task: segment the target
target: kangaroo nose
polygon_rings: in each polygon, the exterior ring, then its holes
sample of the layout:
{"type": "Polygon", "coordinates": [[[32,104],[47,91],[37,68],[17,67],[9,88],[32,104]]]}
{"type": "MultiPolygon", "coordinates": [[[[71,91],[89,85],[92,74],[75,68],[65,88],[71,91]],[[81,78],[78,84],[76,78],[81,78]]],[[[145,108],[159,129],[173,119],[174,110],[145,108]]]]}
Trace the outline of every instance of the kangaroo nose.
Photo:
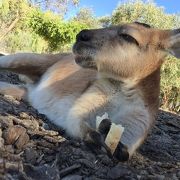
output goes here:
{"type": "Polygon", "coordinates": [[[85,30],[87,29],[83,30],[76,36],[76,40],[79,41],[90,41],[92,37],[92,34],[90,30],[85,30]]]}

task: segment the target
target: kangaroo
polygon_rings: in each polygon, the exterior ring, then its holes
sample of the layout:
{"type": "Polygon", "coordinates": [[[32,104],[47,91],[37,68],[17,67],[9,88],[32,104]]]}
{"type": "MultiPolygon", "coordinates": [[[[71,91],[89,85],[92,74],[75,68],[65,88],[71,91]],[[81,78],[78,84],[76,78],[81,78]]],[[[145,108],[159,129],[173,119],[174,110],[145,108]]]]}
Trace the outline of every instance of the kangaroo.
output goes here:
{"type": "Polygon", "coordinates": [[[21,53],[3,56],[0,57],[0,70],[8,70],[25,76],[29,78],[23,78],[28,83],[25,85],[16,85],[0,82],[0,93],[12,95],[26,100],[41,113],[46,115],[52,123],[65,129],[68,134],[73,137],[102,146],[108,150],[104,143],[104,139],[103,132],[95,129],[96,119],[96,115],[100,116],[106,112],[109,114],[110,119],[101,122],[106,132],[112,122],[120,124],[125,128],[118,146],[113,155],[120,161],[125,161],[129,159],[135,151],[143,142],[154,123],[158,108],[159,100],[160,78],[160,69],[165,57],[169,53],[180,59],[180,29],[172,30],[162,30],[153,28],[146,24],[135,22],[129,24],[125,24],[99,29],[87,30],[83,30],[77,35],[75,43],[73,47],[73,53],[49,54],[21,53]]]}

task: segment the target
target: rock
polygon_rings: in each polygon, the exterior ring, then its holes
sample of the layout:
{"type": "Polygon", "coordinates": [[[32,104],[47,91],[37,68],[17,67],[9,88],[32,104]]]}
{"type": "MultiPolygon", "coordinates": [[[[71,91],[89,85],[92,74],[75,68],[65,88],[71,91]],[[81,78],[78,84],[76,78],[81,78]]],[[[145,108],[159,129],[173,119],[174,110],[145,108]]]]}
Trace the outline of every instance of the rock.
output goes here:
{"type": "Polygon", "coordinates": [[[9,171],[10,170],[17,171],[21,170],[22,172],[23,168],[22,162],[15,162],[9,161],[5,161],[4,164],[4,168],[8,170],[9,171]]]}
{"type": "Polygon", "coordinates": [[[29,117],[26,119],[13,118],[13,120],[15,123],[16,124],[21,125],[27,129],[29,130],[33,130],[34,131],[39,129],[39,124],[36,120],[32,119],[30,120],[31,117],[29,117]]]}
{"type": "Polygon", "coordinates": [[[29,148],[25,149],[24,153],[26,161],[26,162],[30,163],[34,165],[36,162],[39,156],[40,155],[36,152],[38,151],[36,151],[32,148],[29,148]]]}
{"type": "Polygon", "coordinates": [[[64,180],[82,180],[84,178],[82,176],[78,175],[71,175],[67,176],[61,179],[64,180]]]}
{"type": "Polygon", "coordinates": [[[25,164],[24,166],[24,170],[28,177],[32,178],[34,180],[41,180],[39,179],[48,180],[58,180],[60,179],[59,174],[59,172],[58,168],[50,166],[51,165],[45,164],[41,166],[33,166],[29,164],[25,164]]]}
{"type": "Polygon", "coordinates": [[[28,143],[29,139],[29,137],[27,133],[24,134],[19,136],[18,140],[15,144],[15,146],[19,149],[23,148],[25,144],[26,145],[28,143]]]}
{"type": "Polygon", "coordinates": [[[29,141],[29,137],[27,133],[26,134],[26,129],[24,127],[17,125],[10,127],[6,130],[3,133],[3,138],[5,139],[5,143],[9,145],[15,145],[16,147],[16,148],[20,149],[29,141]]]}
{"type": "Polygon", "coordinates": [[[0,128],[0,147],[1,149],[4,145],[4,139],[2,137],[2,130],[0,128]]]}
{"type": "Polygon", "coordinates": [[[177,176],[180,180],[180,169],[177,173],[177,176]]]}
{"type": "Polygon", "coordinates": [[[43,122],[42,127],[46,130],[50,130],[50,128],[48,124],[43,122]]]}
{"type": "Polygon", "coordinates": [[[6,151],[13,154],[14,153],[14,149],[12,145],[6,145],[5,148],[6,151]]]}
{"type": "Polygon", "coordinates": [[[13,126],[13,122],[12,119],[5,117],[2,118],[0,115],[0,125],[2,129],[9,128],[7,127],[13,126]]]}
{"type": "Polygon", "coordinates": [[[124,179],[122,180],[128,179],[132,179],[130,180],[135,179],[137,179],[137,177],[133,171],[126,165],[124,165],[120,163],[120,164],[117,165],[109,170],[107,174],[107,177],[113,179],[124,179]]]}
{"type": "Polygon", "coordinates": [[[16,99],[16,98],[10,95],[5,95],[7,94],[4,95],[5,99],[6,99],[11,102],[12,102],[16,105],[19,105],[21,103],[17,100],[16,99]]]}
{"type": "Polygon", "coordinates": [[[19,113],[19,115],[21,118],[28,119],[29,117],[29,116],[26,112],[23,112],[19,113]]]}
{"type": "MultiPolygon", "coordinates": [[[[162,180],[166,179],[164,175],[161,175],[156,174],[152,175],[148,175],[143,178],[145,180],[162,180]]],[[[174,179],[173,178],[173,180],[174,180],[174,179]]]]}
{"type": "Polygon", "coordinates": [[[80,168],[82,166],[79,164],[75,164],[71,166],[64,169],[60,171],[60,176],[61,178],[67,175],[80,168]]]}
{"type": "Polygon", "coordinates": [[[3,148],[4,146],[4,139],[2,138],[0,138],[0,148],[3,148]]]}

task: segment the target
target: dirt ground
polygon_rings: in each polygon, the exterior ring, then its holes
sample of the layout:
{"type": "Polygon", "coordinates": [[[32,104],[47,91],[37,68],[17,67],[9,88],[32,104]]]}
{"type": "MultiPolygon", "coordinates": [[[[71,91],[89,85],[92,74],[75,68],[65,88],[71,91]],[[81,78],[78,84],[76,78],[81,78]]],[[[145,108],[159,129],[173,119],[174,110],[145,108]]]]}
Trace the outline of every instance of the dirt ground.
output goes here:
{"type": "MultiPolygon", "coordinates": [[[[79,142],[71,139],[66,136],[63,130],[58,129],[48,122],[47,118],[43,115],[40,114],[26,102],[16,100],[13,97],[0,95],[0,179],[3,180],[37,180],[56,180],[60,179],[65,180],[79,180],[83,179],[87,180],[114,179],[132,180],[136,179],[145,180],[176,180],[180,179],[180,116],[168,112],[160,111],[155,126],[145,142],[129,162],[125,163],[119,163],[112,160],[104,152],[92,152],[83,142],[79,142]]],[[[5,72],[0,74],[0,80],[18,84],[19,81],[16,75],[5,72]]]]}

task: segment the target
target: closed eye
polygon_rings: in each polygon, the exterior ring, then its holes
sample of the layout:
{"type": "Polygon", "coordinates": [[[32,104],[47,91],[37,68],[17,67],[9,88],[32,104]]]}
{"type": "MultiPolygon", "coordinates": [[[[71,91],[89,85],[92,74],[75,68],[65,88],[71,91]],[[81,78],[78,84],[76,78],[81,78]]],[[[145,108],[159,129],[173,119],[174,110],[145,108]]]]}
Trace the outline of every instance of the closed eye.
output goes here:
{"type": "Polygon", "coordinates": [[[124,40],[129,43],[133,43],[137,45],[138,47],[139,45],[139,44],[137,40],[131,36],[127,34],[118,34],[120,35],[118,36],[124,40]]]}

